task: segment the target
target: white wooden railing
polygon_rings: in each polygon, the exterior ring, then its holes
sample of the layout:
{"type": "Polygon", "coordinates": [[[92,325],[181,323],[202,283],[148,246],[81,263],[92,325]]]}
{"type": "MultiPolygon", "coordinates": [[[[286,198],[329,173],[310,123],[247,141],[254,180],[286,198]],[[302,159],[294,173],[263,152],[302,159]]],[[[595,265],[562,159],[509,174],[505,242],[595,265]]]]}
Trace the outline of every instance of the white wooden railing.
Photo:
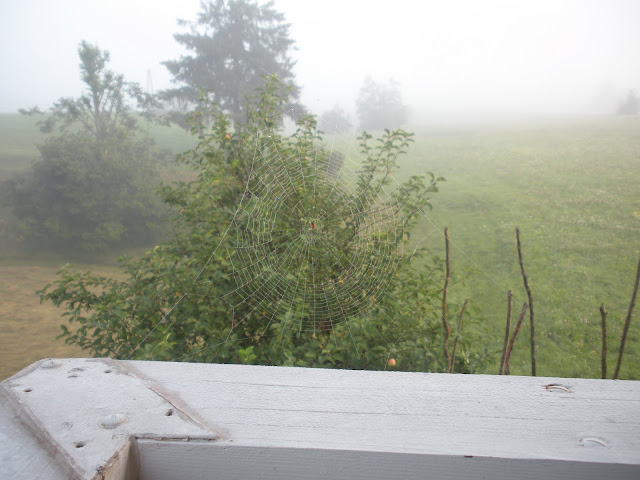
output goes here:
{"type": "Polygon", "coordinates": [[[0,479],[22,479],[306,479],[636,479],[640,478],[640,382],[627,381],[356,371],[252,366],[126,361],[103,359],[51,359],[38,362],[0,384],[0,479]]]}

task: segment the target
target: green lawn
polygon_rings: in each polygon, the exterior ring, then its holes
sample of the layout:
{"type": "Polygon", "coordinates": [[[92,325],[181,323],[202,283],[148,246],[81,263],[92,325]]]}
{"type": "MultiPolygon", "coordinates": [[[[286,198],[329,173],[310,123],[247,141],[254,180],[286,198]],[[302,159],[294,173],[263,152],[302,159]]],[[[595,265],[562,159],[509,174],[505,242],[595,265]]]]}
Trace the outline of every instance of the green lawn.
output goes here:
{"type": "MultiPolygon", "coordinates": [[[[12,172],[28,168],[32,160],[38,157],[37,145],[43,142],[46,136],[40,132],[37,123],[40,117],[15,114],[0,114],[0,179],[6,178],[12,172]]],[[[171,150],[175,155],[195,146],[196,141],[193,137],[181,128],[152,125],[147,127],[150,134],[155,140],[158,148],[171,150]]]]}
{"type": "MultiPolygon", "coordinates": [[[[404,173],[411,174],[429,170],[448,179],[433,200],[434,208],[423,221],[415,239],[430,234],[423,243],[444,256],[444,240],[441,232],[448,225],[453,246],[452,269],[460,276],[471,269],[478,271],[465,286],[452,288],[450,292],[462,302],[465,297],[480,310],[487,342],[499,351],[506,317],[506,293],[510,288],[514,293],[514,310],[519,310],[526,297],[517,259],[515,227],[520,227],[525,266],[532,286],[536,321],[537,375],[599,377],[601,332],[599,306],[603,301],[609,313],[609,373],[613,373],[624,318],[630,301],[640,249],[640,118],[602,118],[556,121],[477,129],[419,130],[404,173]]],[[[637,310],[630,331],[621,378],[640,378],[640,329],[637,310]]],[[[512,359],[512,374],[530,373],[529,348],[529,325],[525,323],[512,359]]]]}
{"type": "MultiPolygon", "coordinates": [[[[514,290],[514,311],[518,311],[526,298],[518,265],[514,229],[519,225],[522,235],[524,260],[533,291],[536,318],[538,375],[557,376],[600,377],[600,321],[598,307],[603,301],[609,313],[609,376],[613,373],[623,321],[630,299],[640,247],[640,118],[599,117],[541,121],[504,126],[424,127],[416,129],[416,142],[402,163],[401,178],[429,170],[447,179],[433,199],[434,210],[427,213],[413,239],[444,257],[443,228],[448,225],[452,241],[452,265],[455,276],[462,277],[469,269],[477,272],[464,285],[454,284],[448,294],[460,303],[468,297],[480,320],[484,340],[491,351],[500,352],[506,313],[506,291],[514,290]]],[[[43,140],[32,119],[15,115],[0,115],[0,178],[27,165],[38,153],[32,142],[43,140]]],[[[636,311],[631,326],[621,377],[640,379],[640,312],[636,311]]],[[[151,130],[161,146],[178,152],[192,146],[194,141],[181,130],[155,127],[151,130]]],[[[511,362],[513,374],[530,374],[528,321],[521,331],[511,362]]],[[[16,304],[0,318],[0,325],[15,322],[21,305],[16,304]]],[[[337,139],[336,146],[347,150],[358,147],[355,140],[337,139]]],[[[32,323],[51,322],[51,312],[40,318],[34,309],[32,323]]],[[[40,267],[41,258],[18,264],[25,269],[40,267]]],[[[20,272],[11,270],[12,283],[19,285],[20,272]]],[[[24,288],[35,289],[32,277],[24,288]]],[[[175,174],[168,168],[163,175],[168,178],[175,174]]],[[[485,373],[497,373],[497,364],[485,373]]],[[[12,263],[5,257],[0,263],[12,263]]],[[[177,169],[175,175],[185,175],[177,169]]]]}

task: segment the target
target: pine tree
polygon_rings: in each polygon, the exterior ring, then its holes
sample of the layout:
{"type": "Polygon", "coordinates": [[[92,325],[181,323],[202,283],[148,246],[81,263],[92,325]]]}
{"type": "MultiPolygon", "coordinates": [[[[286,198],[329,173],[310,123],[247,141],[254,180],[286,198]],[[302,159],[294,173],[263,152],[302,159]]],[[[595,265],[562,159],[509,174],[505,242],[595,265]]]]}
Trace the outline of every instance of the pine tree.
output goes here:
{"type": "MultiPolygon", "coordinates": [[[[178,86],[163,92],[164,99],[173,100],[184,106],[196,105],[202,91],[207,91],[210,99],[224,111],[229,112],[235,122],[244,118],[244,108],[246,97],[251,95],[264,84],[264,75],[275,76],[285,86],[292,87],[287,90],[293,100],[298,99],[300,90],[294,80],[293,67],[295,63],[289,56],[295,42],[289,37],[289,24],[285,23],[284,15],[273,8],[273,1],[262,5],[248,0],[203,0],[197,19],[192,22],[180,20],[179,25],[190,28],[187,32],[174,34],[175,40],[191,53],[178,59],[162,62],[173,76],[173,80],[178,86]]],[[[287,111],[295,105],[284,106],[287,111]]]]}

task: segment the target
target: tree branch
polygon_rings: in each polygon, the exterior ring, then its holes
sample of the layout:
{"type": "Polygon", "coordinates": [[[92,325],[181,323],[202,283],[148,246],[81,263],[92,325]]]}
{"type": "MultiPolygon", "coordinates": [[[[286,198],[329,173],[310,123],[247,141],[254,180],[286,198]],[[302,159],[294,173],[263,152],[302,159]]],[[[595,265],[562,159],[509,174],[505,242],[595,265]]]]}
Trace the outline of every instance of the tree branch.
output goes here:
{"type": "Polygon", "coordinates": [[[449,234],[448,227],[445,227],[444,231],[446,256],[446,269],[445,280],[442,299],[442,320],[444,332],[444,338],[443,347],[446,364],[447,365],[445,371],[449,371],[451,364],[451,357],[449,352],[449,348],[450,326],[447,320],[447,300],[448,286],[451,274],[450,267],[450,253],[449,234]]]}
{"type": "Polygon", "coordinates": [[[523,322],[527,307],[526,301],[523,305],[519,319],[512,334],[507,350],[505,358],[505,369],[504,371],[506,375],[510,375],[510,369],[509,365],[511,353],[512,353],[516,338],[519,331],[523,322]]]}
{"type": "Polygon", "coordinates": [[[606,321],[606,317],[607,313],[603,302],[600,307],[601,320],[602,334],[602,340],[601,363],[601,378],[606,380],[606,375],[607,365],[606,361],[607,351],[607,342],[606,321]]]}
{"type": "Polygon", "coordinates": [[[508,298],[508,303],[506,323],[506,327],[501,360],[499,370],[499,375],[503,375],[506,356],[508,345],[509,336],[511,323],[512,309],[513,299],[513,295],[510,289],[507,294],[508,298]]]}
{"type": "Polygon", "coordinates": [[[637,294],[640,281],[640,258],[639,260],[636,275],[634,287],[630,304],[627,313],[622,334],[618,358],[615,372],[613,378],[618,380],[627,336],[631,318],[632,314],[635,304],[637,294]]]}
{"type": "Polygon", "coordinates": [[[523,262],[520,238],[520,232],[518,227],[516,227],[516,234],[518,257],[525,288],[527,292],[529,302],[530,322],[530,331],[531,333],[530,338],[531,362],[532,376],[536,376],[535,344],[535,339],[534,316],[532,293],[529,285],[523,262]]]}
{"type": "Polygon", "coordinates": [[[453,373],[454,372],[457,347],[458,342],[461,331],[463,315],[469,299],[465,299],[460,312],[458,325],[457,328],[457,334],[454,343],[451,362],[450,366],[449,373],[453,373]]]}

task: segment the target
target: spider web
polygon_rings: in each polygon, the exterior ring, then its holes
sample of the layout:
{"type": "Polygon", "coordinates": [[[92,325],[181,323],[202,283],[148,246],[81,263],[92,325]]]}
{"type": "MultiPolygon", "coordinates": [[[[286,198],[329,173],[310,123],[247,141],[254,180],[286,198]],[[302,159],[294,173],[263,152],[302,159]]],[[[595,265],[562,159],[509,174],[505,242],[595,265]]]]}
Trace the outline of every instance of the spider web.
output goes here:
{"type": "Polygon", "coordinates": [[[398,239],[402,237],[402,220],[390,197],[383,189],[372,198],[355,198],[349,189],[356,179],[336,164],[341,157],[335,153],[328,155],[323,150],[316,148],[313,156],[282,158],[275,147],[263,150],[256,158],[243,196],[230,229],[235,238],[233,249],[228,249],[227,254],[233,266],[237,287],[236,293],[253,304],[272,320],[289,313],[291,323],[301,329],[328,329],[354,316],[366,313],[375,303],[375,298],[383,293],[397,266],[398,258],[398,239]],[[347,222],[359,222],[357,231],[345,240],[341,235],[347,222]],[[296,305],[309,305],[310,312],[300,310],[296,305]],[[294,276],[291,272],[293,268],[299,274],[294,276]]]}
{"type": "MultiPolygon", "coordinates": [[[[388,288],[406,248],[405,216],[394,200],[394,194],[403,188],[392,175],[391,186],[382,186],[369,196],[353,195],[363,158],[354,142],[337,149],[336,145],[316,144],[310,154],[303,156],[281,153],[276,142],[264,132],[268,141],[255,151],[248,180],[238,206],[219,244],[212,247],[211,253],[193,281],[194,286],[212,282],[201,278],[209,263],[221,249],[231,266],[236,288],[221,297],[231,312],[231,330],[227,336],[173,360],[182,360],[229,342],[233,332],[239,330],[250,315],[259,313],[264,321],[261,337],[270,337],[269,326],[281,322],[280,336],[287,329],[329,331],[333,333],[333,328],[355,318],[364,318],[371,309],[387,300],[388,288]],[[358,222],[358,227],[348,240],[349,248],[345,249],[345,240],[341,235],[347,222],[358,222]],[[252,306],[247,314],[246,304],[252,306]]],[[[180,320],[172,313],[186,297],[195,293],[186,291],[126,358],[131,357],[151,336],[156,328],[167,321],[173,324],[180,320]]],[[[416,212],[427,220],[429,231],[414,245],[415,249],[434,234],[445,235],[419,207],[416,212]]],[[[404,330],[395,338],[388,338],[376,328],[381,343],[390,351],[404,334],[404,330]]],[[[396,321],[382,310],[378,310],[390,322],[396,321]]],[[[432,303],[433,311],[440,311],[440,306],[432,303]]],[[[353,341],[354,350],[358,353],[358,346],[353,341]]],[[[155,347],[146,353],[151,355],[155,347]]]]}

